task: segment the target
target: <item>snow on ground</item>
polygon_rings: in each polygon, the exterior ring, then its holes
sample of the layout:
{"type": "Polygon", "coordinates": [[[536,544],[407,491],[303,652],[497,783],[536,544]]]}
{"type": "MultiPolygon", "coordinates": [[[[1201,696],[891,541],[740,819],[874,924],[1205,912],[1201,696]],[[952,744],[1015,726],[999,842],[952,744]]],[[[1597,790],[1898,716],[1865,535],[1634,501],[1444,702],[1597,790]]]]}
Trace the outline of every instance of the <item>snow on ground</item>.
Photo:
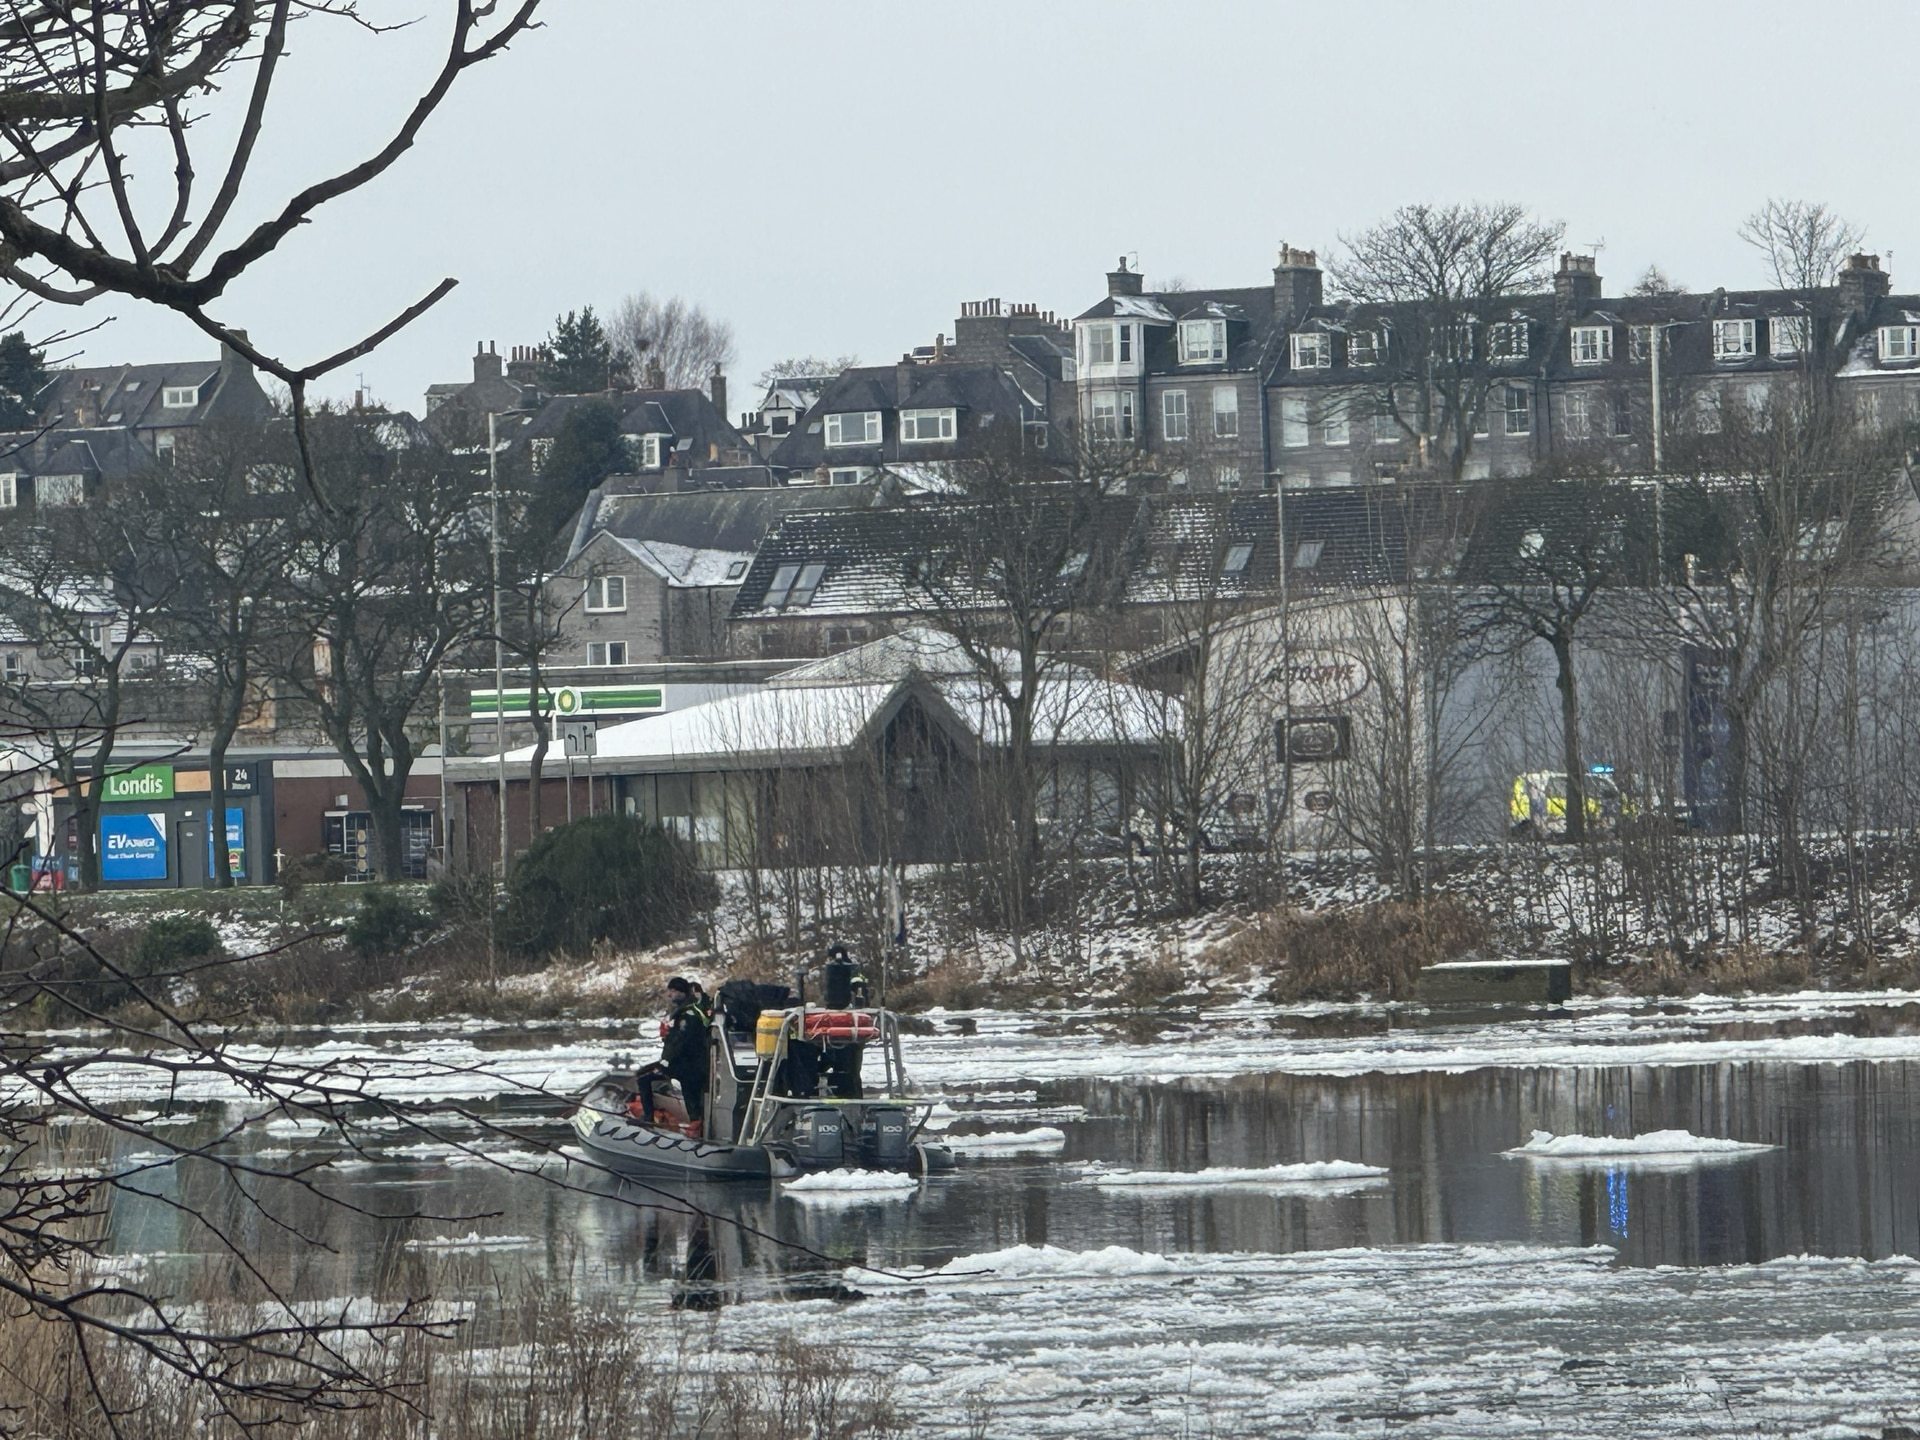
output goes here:
{"type": "Polygon", "coordinates": [[[1667,1129],[1629,1137],[1557,1136],[1547,1131],[1535,1130],[1526,1144],[1503,1153],[1530,1158],[1611,1160],[1647,1156],[1663,1157],[1682,1156],[1709,1158],[1746,1155],[1778,1148],[1772,1145],[1712,1137],[1698,1137],[1685,1130],[1667,1129]]]}
{"type": "Polygon", "coordinates": [[[861,1305],[819,1300],[745,1303],[722,1311],[715,1344],[737,1351],[793,1330],[894,1370],[900,1399],[920,1417],[914,1434],[988,1434],[1010,1440],[1073,1436],[1270,1435],[1450,1440],[1580,1433],[1638,1437],[1877,1436],[1920,1417],[1911,1377],[1920,1365],[1920,1264],[1813,1259],[1720,1269],[1618,1268],[1606,1248],[1435,1245],[1386,1250],[1336,1250],[1291,1254],[1191,1254],[1028,1246],[958,1257],[913,1281],[854,1269],[844,1279],[870,1297],[861,1305]]]}
{"type": "Polygon", "coordinates": [[[544,1243],[535,1237],[523,1235],[483,1235],[476,1230],[460,1236],[418,1237],[407,1239],[404,1247],[411,1250],[468,1251],[530,1248],[544,1243]]]}
{"type": "Polygon", "coordinates": [[[992,1132],[958,1135],[946,1134],[940,1141],[957,1154],[981,1156],[1001,1156],[1055,1152],[1063,1148],[1066,1142],[1066,1133],[1056,1127],[1041,1126],[1015,1132],[992,1132]]]}
{"type": "Polygon", "coordinates": [[[1103,1188],[1124,1188],[1261,1187],[1309,1185],[1382,1179],[1390,1173],[1385,1168],[1347,1161],[1336,1160],[1273,1165],[1264,1167],[1209,1167],[1193,1172],[1146,1171],[1098,1166],[1088,1168],[1086,1183],[1103,1188]]]}

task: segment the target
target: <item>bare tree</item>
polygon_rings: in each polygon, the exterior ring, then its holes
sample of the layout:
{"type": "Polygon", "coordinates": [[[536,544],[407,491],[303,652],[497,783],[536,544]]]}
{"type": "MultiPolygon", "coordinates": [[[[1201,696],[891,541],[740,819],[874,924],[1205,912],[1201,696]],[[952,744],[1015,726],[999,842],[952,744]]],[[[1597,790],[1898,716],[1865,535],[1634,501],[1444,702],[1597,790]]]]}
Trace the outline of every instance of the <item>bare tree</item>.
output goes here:
{"type": "Polygon", "coordinates": [[[321,728],[367,797],[373,821],[374,862],[381,879],[398,878],[403,863],[402,814],[409,775],[424,743],[422,725],[444,661],[489,632],[489,532],[485,495],[471,469],[431,447],[392,444],[384,416],[317,414],[312,427],[312,491],[301,494],[295,522],[299,540],[279,601],[311,624],[311,646],[290,653],[279,677],[314,710],[321,728]]]}
{"type": "Polygon", "coordinates": [[[758,377],[756,384],[764,389],[784,381],[806,378],[832,378],[861,363],[857,355],[849,354],[834,358],[814,356],[789,357],[771,365],[758,377]]]}
{"type": "Polygon", "coordinates": [[[1544,643],[1553,656],[1560,715],[1561,762],[1566,774],[1566,838],[1577,843],[1586,837],[1588,814],[1581,697],[1575,651],[1591,618],[1610,594],[1653,579],[1651,507],[1623,483],[1602,475],[1573,473],[1504,483],[1490,496],[1468,578],[1473,587],[1463,602],[1470,630],[1495,646],[1544,643]]]}
{"type": "Polygon", "coordinates": [[[1865,231],[1819,202],[1770,198],[1739,226],[1738,237],[1760,252],[1773,285],[1786,290],[1805,290],[1832,285],[1846,260],[1860,249],[1865,239],[1865,231]]]}
{"type": "MultiPolygon", "coordinates": [[[[216,834],[227,809],[227,751],[245,722],[259,714],[270,689],[266,676],[306,627],[303,618],[274,601],[295,549],[290,513],[296,470],[285,444],[276,452],[268,426],[216,425],[203,427],[175,449],[171,463],[157,464],[133,481],[138,503],[157,520],[158,563],[169,573],[174,599],[155,622],[178,667],[190,672],[197,719],[204,723],[209,762],[209,805],[216,834]]],[[[219,889],[233,885],[229,846],[215,844],[209,882],[219,889]]]]}
{"type": "Polygon", "coordinates": [[[1564,227],[1535,221],[1521,205],[1480,204],[1405,206],[1376,226],[1343,240],[1346,254],[1329,268],[1336,291],[1356,309],[1349,328],[1376,327],[1376,366],[1366,389],[1375,412],[1391,417],[1416,447],[1422,467],[1435,467],[1456,481],[1461,477],[1492,388],[1506,374],[1492,362],[1493,324],[1508,319],[1514,298],[1543,288],[1564,227]]]}
{"type": "Polygon", "coordinates": [[[676,297],[660,298],[642,290],[624,297],[614,308],[607,328],[616,351],[626,356],[635,376],[651,369],[668,389],[693,389],[705,386],[714,371],[724,371],[737,358],[731,324],[708,315],[700,306],[676,297]]]}
{"type": "Polygon", "coordinates": [[[304,464],[306,386],[368,353],[444,297],[457,281],[443,278],[415,303],[344,350],[303,364],[279,358],[230,320],[215,319],[213,307],[324,206],[379,179],[409,150],[463,73],[501,52],[532,25],[539,0],[519,0],[505,9],[475,0],[450,0],[446,47],[417,99],[383,143],[352,165],[302,186],[249,227],[237,222],[234,209],[247,182],[264,180],[252,167],[294,21],[354,23],[379,33],[353,0],[147,0],[130,6],[77,6],[48,0],[13,5],[0,32],[0,131],[10,152],[0,166],[0,278],[45,301],[73,305],[116,293],[175,311],[288,386],[304,464]],[[206,96],[215,90],[246,94],[237,124],[226,130],[206,123],[206,96]],[[158,170],[172,183],[149,184],[142,176],[158,170]]]}

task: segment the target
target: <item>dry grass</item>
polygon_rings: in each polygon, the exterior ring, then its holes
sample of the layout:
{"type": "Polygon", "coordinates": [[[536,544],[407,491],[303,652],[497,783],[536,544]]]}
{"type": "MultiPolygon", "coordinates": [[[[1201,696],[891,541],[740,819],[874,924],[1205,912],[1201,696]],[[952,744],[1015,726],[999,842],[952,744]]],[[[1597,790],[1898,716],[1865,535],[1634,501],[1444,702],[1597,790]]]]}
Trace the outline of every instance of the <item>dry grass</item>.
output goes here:
{"type": "MultiPolygon", "coordinates": [[[[242,1436],[241,1418],[259,1427],[250,1433],[331,1440],[576,1440],[588,1437],[726,1436],[734,1440],[881,1440],[909,1431],[885,1375],[835,1347],[816,1345],[789,1333],[759,1353],[725,1353],[716,1320],[702,1315],[642,1316],[528,1287],[443,1339],[416,1333],[379,1350],[346,1334],[335,1341],[383,1380],[386,1388],[338,1397],[340,1404],[301,1409],[242,1399],[225,1414],[210,1392],[120,1346],[91,1339],[84,1355],[72,1329],[15,1309],[0,1315],[0,1434],[88,1440],[187,1434],[218,1440],[242,1436]]],[[[266,1383],[278,1377],[271,1365],[255,1364],[246,1378],[266,1383]]]]}
{"type": "Polygon", "coordinates": [[[1283,907],[1266,912],[1220,947],[1217,958],[1225,966],[1271,977],[1266,996],[1277,1002],[1402,998],[1411,994],[1414,976],[1426,965],[1463,956],[1485,944],[1491,931],[1487,919],[1455,897],[1440,895],[1420,903],[1380,902],[1311,913],[1283,907]]]}
{"type": "Polygon", "coordinates": [[[1791,990],[1805,987],[1813,977],[1812,959],[1802,951],[1769,951],[1750,945],[1719,947],[1687,958],[1665,950],[1645,959],[1618,965],[1593,967],[1588,974],[1612,981],[1628,994],[1643,996],[1671,996],[1791,990]]]}

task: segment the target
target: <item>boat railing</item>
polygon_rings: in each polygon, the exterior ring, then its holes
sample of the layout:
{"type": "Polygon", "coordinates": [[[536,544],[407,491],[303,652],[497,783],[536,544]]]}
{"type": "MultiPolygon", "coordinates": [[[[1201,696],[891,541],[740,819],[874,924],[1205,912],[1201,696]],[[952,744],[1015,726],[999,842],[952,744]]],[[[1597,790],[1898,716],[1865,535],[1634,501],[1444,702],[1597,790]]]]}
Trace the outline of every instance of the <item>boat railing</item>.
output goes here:
{"type": "Polygon", "coordinates": [[[778,1013],[782,1016],[772,1055],[759,1057],[742,1132],[754,1144],[765,1137],[775,1117],[784,1109],[806,1107],[856,1108],[882,1102],[930,1111],[932,1103],[909,1095],[897,1017],[891,1011],[873,1007],[822,1007],[801,1005],[778,1013]],[[877,1046],[883,1058],[883,1071],[875,1085],[863,1080],[863,1088],[879,1092],[858,1097],[784,1094],[774,1091],[795,1042],[833,1046],[837,1042],[866,1044],[869,1053],[877,1046]],[[809,1016],[855,1016],[853,1022],[842,1027],[854,1032],[846,1040],[824,1032],[808,1036],[809,1016]],[[859,1021],[871,1019],[874,1035],[865,1041],[856,1038],[864,1027],[859,1021]]]}

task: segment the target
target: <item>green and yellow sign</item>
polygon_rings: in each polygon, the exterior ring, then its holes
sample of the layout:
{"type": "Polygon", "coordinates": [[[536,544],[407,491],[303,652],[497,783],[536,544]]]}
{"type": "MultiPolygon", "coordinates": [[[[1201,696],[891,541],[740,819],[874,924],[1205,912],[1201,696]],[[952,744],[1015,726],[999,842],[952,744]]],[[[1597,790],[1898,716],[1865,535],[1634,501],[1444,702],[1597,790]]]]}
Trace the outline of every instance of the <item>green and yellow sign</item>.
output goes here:
{"type": "MultiPolygon", "coordinates": [[[[570,686],[541,692],[540,711],[546,716],[571,717],[595,715],[655,713],[664,709],[664,694],[660,687],[606,686],[570,686]]],[[[530,718],[530,690],[524,689],[500,691],[477,689],[470,692],[469,713],[472,719],[490,719],[497,715],[513,718],[530,718]]]]}

